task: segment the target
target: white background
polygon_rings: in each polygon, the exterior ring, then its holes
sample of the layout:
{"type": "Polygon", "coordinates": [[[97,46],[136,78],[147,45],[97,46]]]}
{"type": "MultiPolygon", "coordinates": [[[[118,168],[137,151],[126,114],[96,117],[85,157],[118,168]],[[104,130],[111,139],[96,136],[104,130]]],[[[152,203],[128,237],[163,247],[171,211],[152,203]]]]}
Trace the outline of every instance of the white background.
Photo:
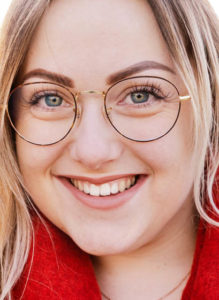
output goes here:
{"type": "MultiPolygon", "coordinates": [[[[1,26],[2,21],[7,10],[9,5],[10,5],[11,0],[0,0],[1,1],[0,6],[0,24],[1,26]]],[[[219,17],[219,1],[217,0],[210,0],[208,1],[212,4],[216,11],[219,17]]],[[[31,0],[33,1],[35,0],[31,0]]]]}

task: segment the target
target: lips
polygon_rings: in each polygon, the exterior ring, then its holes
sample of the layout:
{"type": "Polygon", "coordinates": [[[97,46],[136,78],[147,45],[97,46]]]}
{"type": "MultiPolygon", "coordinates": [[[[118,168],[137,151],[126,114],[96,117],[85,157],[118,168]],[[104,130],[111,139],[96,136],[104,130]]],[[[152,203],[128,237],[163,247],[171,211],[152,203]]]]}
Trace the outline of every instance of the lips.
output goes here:
{"type": "Polygon", "coordinates": [[[92,196],[105,196],[114,195],[118,193],[124,192],[127,188],[128,189],[135,184],[136,180],[136,176],[132,175],[127,177],[100,184],[98,184],[90,183],[89,181],[79,180],[72,178],[71,177],[70,181],[73,185],[75,187],[81,191],[92,196]]]}
{"type": "MultiPolygon", "coordinates": [[[[56,176],[56,178],[61,185],[73,196],[73,199],[69,198],[71,202],[77,200],[84,205],[93,209],[114,209],[120,207],[126,203],[131,201],[135,198],[136,194],[140,191],[142,186],[148,177],[147,175],[135,175],[125,175],[111,176],[99,178],[78,177],[68,176],[56,176]]],[[[63,197],[64,195],[62,191],[63,197]]]]}

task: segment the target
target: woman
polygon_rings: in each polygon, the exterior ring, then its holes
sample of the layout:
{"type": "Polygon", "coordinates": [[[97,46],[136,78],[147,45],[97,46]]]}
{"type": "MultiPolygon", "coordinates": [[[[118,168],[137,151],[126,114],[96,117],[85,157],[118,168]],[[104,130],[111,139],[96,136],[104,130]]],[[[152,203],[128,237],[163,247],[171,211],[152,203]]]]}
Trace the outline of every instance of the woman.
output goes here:
{"type": "Polygon", "coordinates": [[[14,0],[11,6],[1,34],[1,98],[1,299],[96,299],[215,299],[219,298],[218,279],[218,221],[217,190],[212,190],[219,162],[218,141],[218,39],[216,18],[207,1],[144,1],[110,0],[78,1],[14,0]]]}

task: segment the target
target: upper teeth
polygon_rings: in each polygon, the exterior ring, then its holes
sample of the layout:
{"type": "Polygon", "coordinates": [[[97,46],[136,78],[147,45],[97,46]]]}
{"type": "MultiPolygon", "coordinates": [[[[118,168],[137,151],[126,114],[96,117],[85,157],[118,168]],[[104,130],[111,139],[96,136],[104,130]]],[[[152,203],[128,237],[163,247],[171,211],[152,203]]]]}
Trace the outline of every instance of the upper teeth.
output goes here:
{"type": "Polygon", "coordinates": [[[131,177],[121,178],[121,179],[102,184],[98,185],[90,183],[86,181],[83,181],[74,179],[70,179],[71,183],[77,188],[81,191],[84,192],[93,196],[107,196],[111,194],[116,194],[120,192],[122,192],[126,189],[130,188],[135,182],[135,176],[129,176],[131,177]]]}

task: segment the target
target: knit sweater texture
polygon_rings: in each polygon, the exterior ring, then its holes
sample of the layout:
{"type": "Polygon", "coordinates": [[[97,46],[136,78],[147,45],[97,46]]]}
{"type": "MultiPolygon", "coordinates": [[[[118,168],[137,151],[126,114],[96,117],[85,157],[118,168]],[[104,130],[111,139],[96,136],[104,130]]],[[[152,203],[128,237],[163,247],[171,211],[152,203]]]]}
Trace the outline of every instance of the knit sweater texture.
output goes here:
{"type": "MultiPolygon", "coordinates": [[[[34,229],[34,246],[32,245],[28,261],[22,275],[13,290],[13,299],[36,300],[101,300],[101,295],[90,258],[90,256],[77,247],[71,239],[50,222],[46,221],[45,227],[36,215],[33,217],[34,229]]],[[[219,300],[219,228],[211,226],[201,219],[197,233],[196,247],[190,276],[182,295],[181,300],[219,300]]],[[[214,186],[214,194],[216,202],[219,203],[219,195],[218,190],[214,186]]]]}

